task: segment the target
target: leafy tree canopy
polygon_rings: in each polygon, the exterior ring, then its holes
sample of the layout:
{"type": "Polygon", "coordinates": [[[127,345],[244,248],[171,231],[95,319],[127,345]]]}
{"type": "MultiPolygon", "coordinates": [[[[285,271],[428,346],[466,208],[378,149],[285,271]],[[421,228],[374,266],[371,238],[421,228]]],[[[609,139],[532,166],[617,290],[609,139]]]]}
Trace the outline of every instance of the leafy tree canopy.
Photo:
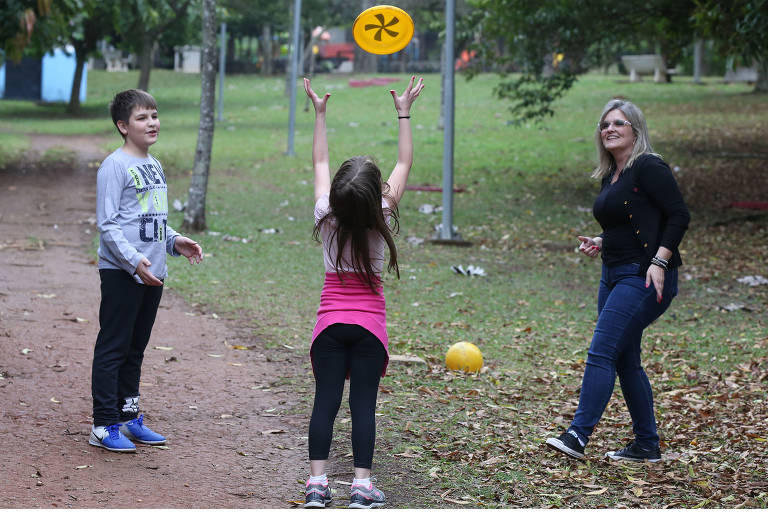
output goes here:
{"type": "Polygon", "coordinates": [[[595,66],[616,61],[623,48],[638,46],[643,42],[652,42],[655,52],[661,53],[670,65],[675,63],[684,47],[692,42],[695,32],[693,23],[696,4],[690,0],[650,0],[643,2],[628,0],[605,0],[585,2],[578,0],[542,0],[535,2],[524,0],[468,0],[474,10],[461,21],[460,31],[465,41],[473,40],[468,46],[478,51],[479,57],[469,75],[487,69],[496,69],[509,79],[502,82],[496,90],[498,97],[513,100],[511,111],[516,122],[540,119],[553,113],[551,105],[571,87],[578,75],[595,66]],[[511,72],[521,73],[509,78],[511,72]]]}

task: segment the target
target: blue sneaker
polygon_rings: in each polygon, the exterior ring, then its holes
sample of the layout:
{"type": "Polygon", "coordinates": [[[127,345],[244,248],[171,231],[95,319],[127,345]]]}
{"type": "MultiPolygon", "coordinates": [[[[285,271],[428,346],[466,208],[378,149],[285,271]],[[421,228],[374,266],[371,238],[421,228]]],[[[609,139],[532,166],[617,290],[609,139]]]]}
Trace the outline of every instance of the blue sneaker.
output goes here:
{"type": "Polygon", "coordinates": [[[150,445],[160,445],[165,444],[166,438],[143,425],[143,415],[141,415],[137,418],[129,421],[119,426],[120,431],[124,436],[133,441],[150,445]]]}
{"type": "Polygon", "coordinates": [[[95,446],[104,448],[110,451],[119,452],[135,452],[136,448],[134,444],[122,434],[120,430],[121,424],[115,424],[107,426],[92,427],[89,439],[89,444],[95,446]]]}

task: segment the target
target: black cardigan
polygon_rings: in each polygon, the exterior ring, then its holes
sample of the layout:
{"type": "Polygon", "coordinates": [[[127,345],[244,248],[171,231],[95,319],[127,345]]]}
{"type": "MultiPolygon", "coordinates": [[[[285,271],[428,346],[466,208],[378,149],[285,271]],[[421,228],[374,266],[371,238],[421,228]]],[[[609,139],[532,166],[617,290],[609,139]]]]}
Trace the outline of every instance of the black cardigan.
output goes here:
{"type": "MultiPolygon", "coordinates": [[[[641,266],[640,273],[644,275],[649,267],[651,258],[655,255],[659,247],[663,246],[672,251],[672,256],[669,262],[669,268],[675,268],[683,264],[678,248],[690,221],[690,215],[670,168],[660,157],[649,154],[645,154],[638,157],[630,167],[624,169],[621,180],[630,180],[632,184],[630,191],[624,199],[626,213],[638,239],[646,254],[648,260],[641,266]]],[[[601,190],[609,184],[610,175],[602,180],[601,190]]]]}

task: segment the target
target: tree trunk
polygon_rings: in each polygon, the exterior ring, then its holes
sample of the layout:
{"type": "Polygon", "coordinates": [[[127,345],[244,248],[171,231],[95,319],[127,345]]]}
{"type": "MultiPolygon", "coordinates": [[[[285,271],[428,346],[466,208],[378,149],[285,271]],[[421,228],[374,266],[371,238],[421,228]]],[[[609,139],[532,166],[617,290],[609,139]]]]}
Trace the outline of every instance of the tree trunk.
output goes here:
{"type": "Polygon", "coordinates": [[[78,114],[80,111],[80,94],[83,72],[86,59],[86,52],[81,49],[76,49],[76,66],[71,91],[70,99],[66,111],[70,114],[78,114]]]}
{"type": "Polygon", "coordinates": [[[142,36],[142,50],[140,58],[140,74],[137,88],[142,90],[147,91],[150,77],[150,73],[152,65],[153,41],[153,35],[149,32],[144,32],[142,36]]]}
{"type": "Polygon", "coordinates": [[[200,119],[196,151],[189,191],[188,205],[184,215],[184,221],[181,228],[188,231],[203,231],[207,228],[205,212],[207,189],[215,124],[214,113],[216,70],[216,37],[215,0],[203,0],[202,5],[203,45],[201,59],[201,88],[200,119]]]}
{"type": "Polygon", "coordinates": [[[271,29],[270,25],[265,24],[262,29],[262,33],[260,49],[262,56],[261,74],[265,76],[272,74],[272,65],[273,55],[271,29]]]}
{"type": "Polygon", "coordinates": [[[753,92],[756,93],[761,93],[763,94],[768,93],[768,58],[757,62],[757,78],[753,92]]]}

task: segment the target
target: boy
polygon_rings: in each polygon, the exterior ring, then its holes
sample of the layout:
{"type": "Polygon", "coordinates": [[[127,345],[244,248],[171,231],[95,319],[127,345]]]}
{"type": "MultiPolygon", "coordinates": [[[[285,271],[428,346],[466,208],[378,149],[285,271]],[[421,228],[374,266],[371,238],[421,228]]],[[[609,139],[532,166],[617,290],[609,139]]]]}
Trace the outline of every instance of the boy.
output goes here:
{"type": "Polygon", "coordinates": [[[114,123],[125,143],[105,159],[97,173],[97,223],[100,234],[98,266],[101,280],[100,329],[94,350],[92,374],[93,420],[89,444],[118,452],[136,452],[133,441],[153,445],[164,444],[166,438],[143,425],[143,415],[138,415],[139,383],[143,354],[149,339],[162,293],[163,281],[167,275],[166,252],[174,256],[184,255],[193,264],[202,261],[202,248],[194,241],[178,234],[167,223],[168,202],[166,181],[160,163],[148,153],[148,148],[158,140],[159,123],[156,100],[144,91],[132,89],[117,94],[110,105],[110,112],[114,123]]]}

